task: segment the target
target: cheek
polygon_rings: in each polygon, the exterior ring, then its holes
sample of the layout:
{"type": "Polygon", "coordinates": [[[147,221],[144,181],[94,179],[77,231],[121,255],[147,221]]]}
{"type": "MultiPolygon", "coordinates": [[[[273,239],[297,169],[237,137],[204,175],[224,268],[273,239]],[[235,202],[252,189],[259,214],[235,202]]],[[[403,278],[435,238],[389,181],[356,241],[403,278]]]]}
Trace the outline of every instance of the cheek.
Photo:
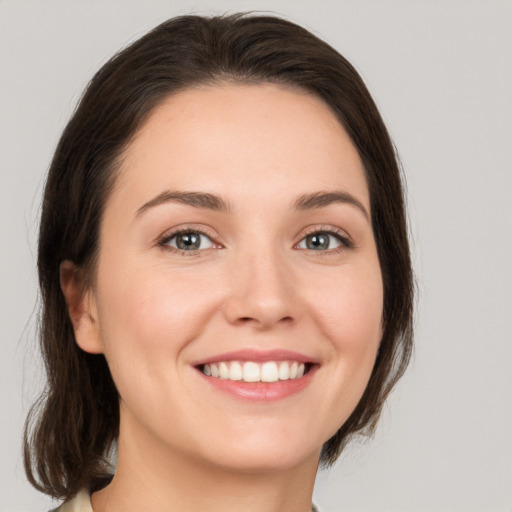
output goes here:
{"type": "Polygon", "coordinates": [[[99,293],[100,303],[99,311],[101,328],[105,351],[113,363],[121,359],[125,364],[140,368],[143,363],[157,365],[163,355],[169,361],[178,359],[182,349],[191,340],[198,336],[207,319],[216,309],[218,303],[214,287],[205,286],[204,280],[192,273],[181,273],[156,266],[128,273],[112,271],[102,279],[103,286],[99,293]]]}
{"type": "MultiPolygon", "coordinates": [[[[333,400],[338,404],[340,424],[344,421],[356,406],[364,391],[371,375],[382,336],[383,288],[379,266],[372,266],[369,270],[340,273],[324,283],[326,293],[316,293],[312,295],[314,302],[310,309],[315,312],[316,325],[321,329],[325,356],[333,363],[333,371],[330,375],[332,386],[333,400]]],[[[337,423],[335,430],[339,427],[337,423]]]]}
{"type": "Polygon", "coordinates": [[[197,272],[194,277],[156,266],[138,270],[132,268],[129,276],[110,268],[110,273],[103,275],[102,288],[99,292],[100,304],[100,323],[105,355],[115,384],[127,410],[145,424],[158,413],[159,422],[169,424],[169,419],[162,409],[162,404],[171,404],[167,410],[169,414],[183,405],[180,396],[172,391],[183,387],[183,383],[187,381],[187,365],[182,364],[186,359],[190,342],[200,336],[211,315],[218,309],[216,305],[216,287],[201,286],[205,282],[197,272]]]}
{"type": "MultiPolygon", "coordinates": [[[[370,276],[366,279],[355,279],[348,282],[341,306],[344,314],[333,327],[339,335],[333,332],[336,342],[337,349],[345,356],[339,360],[346,366],[345,371],[353,376],[359,375],[362,382],[358,385],[364,388],[359,390],[362,393],[370,376],[382,335],[383,290],[379,272],[378,276],[370,276]]],[[[359,380],[355,379],[355,383],[359,380]]]]}
{"type": "Polygon", "coordinates": [[[351,353],[364,352],[367,348],[372,349],[379,344],[382,332],[383,290],[380,268],[376,265],[372,265],[367,268],[348,268],[344,272],[334,273],[322,282],[317,281],[314,293],[310,293],[312,304],[311,309],[315,311],[318,323],[331,341],[335,349],[344,352],[351,353]]]}

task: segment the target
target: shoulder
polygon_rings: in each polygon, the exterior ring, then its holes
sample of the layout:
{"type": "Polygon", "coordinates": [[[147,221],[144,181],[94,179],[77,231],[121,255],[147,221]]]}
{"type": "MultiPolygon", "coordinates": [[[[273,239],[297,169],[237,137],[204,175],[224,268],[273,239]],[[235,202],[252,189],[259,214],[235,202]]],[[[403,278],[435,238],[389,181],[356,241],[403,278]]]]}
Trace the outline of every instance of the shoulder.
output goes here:
{"type": "Polygon", "coordinates": [[[94,512],[91,505],[90,494],[86,489],[82,489],[75,497],[49,512],[94,512]]]}
{"type": "MultiPolygon", "coordinates": [[[[93,512],[90,496],[89,492],[85,489],[82,489],[74,498],[70,500],[65,502],[58,507],[48,512],[93,512]]],[[[313,504],[310,512],[321,512],[317,506],[313,504]]]]}

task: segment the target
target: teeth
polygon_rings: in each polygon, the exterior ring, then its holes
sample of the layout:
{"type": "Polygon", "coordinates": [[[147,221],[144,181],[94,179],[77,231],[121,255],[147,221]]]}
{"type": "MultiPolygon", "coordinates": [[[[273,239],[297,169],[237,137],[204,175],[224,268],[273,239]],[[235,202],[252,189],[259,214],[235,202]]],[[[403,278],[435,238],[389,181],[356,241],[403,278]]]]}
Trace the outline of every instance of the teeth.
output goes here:
{"type": "Polygon", "coordinates": [[[290,379],[290,371],[289,364],[286,362],[281,362],[279,366],[279,371],[278,376],[280,380],[286,380],[290,379]]]}
{"type": "Polygon", "coordinates": [[[223,362],[222,361],[219,365],[219,377],[222,379],[227,379],[229,376],[229,370],[227,365],[223,362]]]}
{"type": "Polygon", "coordinates": [[[231,380],[237,381],[242,380],[243,376],[243,370],[241,365],[237,362],[232,362],[230,366],[229,373],[229,377],[227,377],[231,380]]]}
{"type": "Polygon", "coordinates": [[[261,364],[249,361],[244,363],[236,361],[230,362],[222,362],[207,364],[203,366],[202,370],[205,375],[234,381],[257,382],[273,382],[296,379],[304,376],[305,370],[305,364],[294,361],[270,361],[261,364]]]}
{"type": "Polygon", "coordinates": [[[246,382],[260,382],[260,368],[258,364],[253,362],[246,362],[243,366],[243,380],[246,382]]]}
{"type": "Polygon", "coordinates": [[[294,379],[297,378],[298,363],[297,362],[293,362],[290,368],[290,379],[294,379]]]}
{"type": "Polygon", "coordinates": [[[262,365],[261,370],[261,382],[276,382],[279,380],[277,363],[273,362],[267,362],[262,365]]]}

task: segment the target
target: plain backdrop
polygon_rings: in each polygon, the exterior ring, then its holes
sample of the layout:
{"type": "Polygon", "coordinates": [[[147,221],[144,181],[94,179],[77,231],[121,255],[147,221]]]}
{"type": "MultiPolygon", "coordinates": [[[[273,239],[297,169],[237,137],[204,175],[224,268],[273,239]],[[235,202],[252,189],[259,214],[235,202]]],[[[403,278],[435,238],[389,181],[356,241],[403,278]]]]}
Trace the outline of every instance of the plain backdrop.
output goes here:
{"type": "Polygon", "coordinates": [[[511,0],[342,0],[338,1],[152,0],[55,1],[0,0],[0,337],[0,512],[44,511],[56,504],[32,489],[25,481],[21,456],[21,432],[26,412],[41,388],[44,376],[37,350],[35,309],[37,298],[35,261],[38,215],[44,177],[59,136],[89,78],[115,51],[168,17],[191,12],[208,14],[248,10],[271,10],[309,28],[351,60],[362,75],[379,106],[400,153],[407,176],[412,244],[418,282],[417,341],[414,361],[389,402],[374,440],[352,445],[332,471],[320,474],[314,497],[325,512],[360,511],[427,512],[512,512],[512,19],[511,0]]]}

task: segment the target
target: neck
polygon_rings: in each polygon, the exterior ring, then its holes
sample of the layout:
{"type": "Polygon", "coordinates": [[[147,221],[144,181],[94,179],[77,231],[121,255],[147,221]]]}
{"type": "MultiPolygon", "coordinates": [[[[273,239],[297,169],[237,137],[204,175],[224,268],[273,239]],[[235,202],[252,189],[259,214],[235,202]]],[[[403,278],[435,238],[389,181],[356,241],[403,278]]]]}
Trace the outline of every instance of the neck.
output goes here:
{"type": "Polygon", "coordinates": [[[128,436],[121,426],[116,473],[111,483],[103,489],[93,494],[92,501],[94,512],[133,512],[143,510],[150,512],[240,512],[309,512],[310,508],[319,455],[315,453],[308,459],[293,467],[270,470],[241,470],[216,466],[167,447],[157,446],[152,442],[143,442],[140,436],[128,436]]]}

